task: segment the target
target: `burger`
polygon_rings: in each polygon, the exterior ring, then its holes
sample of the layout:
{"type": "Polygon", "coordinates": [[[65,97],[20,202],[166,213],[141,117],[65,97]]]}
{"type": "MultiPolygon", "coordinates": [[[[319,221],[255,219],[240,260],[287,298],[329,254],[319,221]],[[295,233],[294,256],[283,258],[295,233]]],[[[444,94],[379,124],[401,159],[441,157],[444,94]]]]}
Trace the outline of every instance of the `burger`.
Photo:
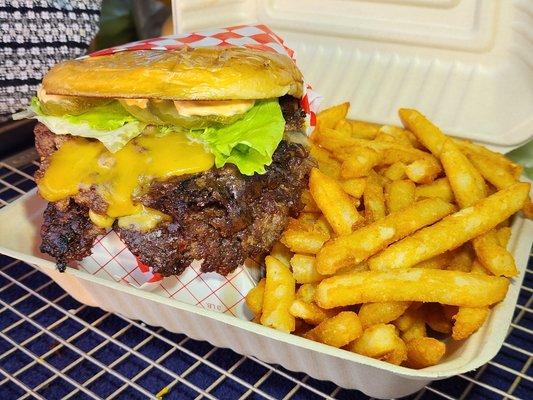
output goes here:
{"type": "Polygon", "coordinates": [[[258,261],[267,254],[292,217],[301,212],[300,198],[312,166],[306,145],[305,114],[300,105],[303,89],[302,75],[288,56],[244,48],[185,48],[171,51],[137,50],[67,61],[57,65],[48,72],[26,116],[39,120],[35,128],[35,140],[41,163],[35,177],[40,195],[48,202],[41,227],[41,251],[54,257],[61,271],[70,263],[88,256],[97,237],[112,228],[139,260],[163,276],[179,274],[194,260],[202,260],[201,271],[228,274],[250,257],[258,261]]]}

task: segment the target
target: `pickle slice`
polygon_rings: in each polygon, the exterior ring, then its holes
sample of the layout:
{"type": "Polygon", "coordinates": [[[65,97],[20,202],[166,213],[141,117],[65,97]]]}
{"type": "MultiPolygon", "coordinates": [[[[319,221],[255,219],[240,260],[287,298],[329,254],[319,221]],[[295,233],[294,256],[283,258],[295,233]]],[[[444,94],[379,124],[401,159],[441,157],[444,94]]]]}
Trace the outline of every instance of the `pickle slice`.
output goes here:
{"type": "Polygon", "coordinates": [[[42,111],[48,115],[54,116],[73,115],[80,115],[92,108],[110,103],[112,99],[103,98],[53,95],[48,95],[42,88],[38,90],[38,97],[42,111]]]}

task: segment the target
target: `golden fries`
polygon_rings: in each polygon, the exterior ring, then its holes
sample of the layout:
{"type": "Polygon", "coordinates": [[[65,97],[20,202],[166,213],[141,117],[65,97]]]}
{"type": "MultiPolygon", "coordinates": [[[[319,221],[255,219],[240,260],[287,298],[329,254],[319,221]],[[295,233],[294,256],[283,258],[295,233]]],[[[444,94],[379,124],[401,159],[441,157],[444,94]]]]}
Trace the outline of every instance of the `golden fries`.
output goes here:
{"type": "Polygon", "coordinates": [[[466,273],[457,271],[421,269],[409,269],[407,270],[377,271],[365,271],[330,277],[320,282],[315,295],[316,303],[323,308],[330,308],[372,302],[408,301],[437,302],[443,304],[474,307],[479,307],[493,304],[502,300],[505,296],[509,283],[505,278],[466,273]]]}
{"type": "Polygon", "coordinates": [[[363,218],[357,211],[347,194],[343,191],[341,186],[335,181],[319,171],[315,167],[311,172],[309,185],[311,194],[317,205],[324,215],[335,232],[340,235],[351,233],[354,226],[361,223],[363,218]]]}
{"type": "Polygon", "coordinates": [[[528,195],[530,185],[526,183],[518,183],[480,201],[473,206],[462,210],[445,218],[433,225],[425,228],[394,244],[369,260],[369,267],[374,270],[384,270],[394,268],[407,268],[448,250],[453,249],[491,229],[521,209],[528,195]]]}
{"type": "Polygon", "coordinates": [[[254,316],[253,321],[323,343],[394,364],[414,368],[425,368],[439,363],[446,351],[446,346],[441,340],[464,340],[481,328],[491,313],[490,307],[504,299],[511,279],[519,273],[513,257],[506,248],[510,239],[509,218],[522,208],[526,217],[532,217],[533,205],[529,197],[529,184],[518,182],[522,167],[499,154],[467,141],[450,138],[417,110],[401,109],[399,114],[405,128],[346,119],[349,103],[344,103],[319,113],[317,126],[311,138],[310,154],[319,166],[311,171],[309,187],[302,195],[303,210],[297,219],[292,219],[266,261],[267,276],[246,297],[246,303],[254,316]]]}
{"type": "Polygon", "coordinates": [[[325,320],[313,329],[307,332],[304,336],[309,339],[313,340],[336,347],[341,347],[346,345],[359,337],[362,333],[362,326],[356,313],[348,311],[344,311],[331,318],[325,320]]]}
{"type": "Polygon", "coordinates": [[[410,206],[398,212],[390,214],[386,217],[362,228],[358,229],[349,235],[338,237],[322,247],[317,256],[316,263],[316,268],[319,273],[326,275],[331,274],[343,267],[360,263],[372,255],[377,253],[388,245],[410,234],[419,229],[432,223],[453,212],[453,206],[438,199],[425,199],[410,206]]]}
{"type": "Polygon", "coordinates": [[[265,260],[266,268],[266,276],[261,319],[261,324],[286,332],[291,332],[295,330],[295,320],[294,316],[290,314],[289,310],[295,298],[295,281],[289,269],[283,263],[271,256],[267,256],[265,260]]]}

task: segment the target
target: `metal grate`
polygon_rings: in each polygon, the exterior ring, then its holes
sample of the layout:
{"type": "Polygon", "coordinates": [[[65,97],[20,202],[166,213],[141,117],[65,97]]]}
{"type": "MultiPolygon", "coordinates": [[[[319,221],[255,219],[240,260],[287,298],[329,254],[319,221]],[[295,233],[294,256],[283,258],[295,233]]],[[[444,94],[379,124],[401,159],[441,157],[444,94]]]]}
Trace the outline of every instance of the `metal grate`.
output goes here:
{"type": "MultiPolygon", "coordinates": [[[[26,264],[0,255],[0,399],[7,399],[77,399],[154,398],[158,395],[168,399],[368,399],[358,391],[340,388],[330,382],[316,380],[304,374],[290,372],[277,365],[270,365],[252,357],[244,357],[228,349],[216,348],[205,342],[193,340],[183,335],[173,333],[78,303],[45,275],[26,264]]],[[[533,306],[533,258],[531,258],[507,339],[499,354],[490,362],[476,371],[433,383],[408,399],[533,399],[533,306]]],[[[0,207],[14,200],[35,186],[32,176],[37,167],[35,151],[29,150],[0,162],[0,207]]]]}

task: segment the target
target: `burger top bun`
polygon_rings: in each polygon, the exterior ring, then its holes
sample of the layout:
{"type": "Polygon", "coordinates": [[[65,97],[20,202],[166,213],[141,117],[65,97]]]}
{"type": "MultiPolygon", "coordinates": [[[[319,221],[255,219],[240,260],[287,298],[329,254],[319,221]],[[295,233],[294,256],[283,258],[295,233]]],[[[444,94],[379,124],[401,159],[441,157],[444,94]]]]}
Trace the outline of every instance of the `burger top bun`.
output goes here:
{"type": "Polygon", "coordinates": [[[288,56],[243,48],[228,48],[206,47],[204,48],[186,48],[168,51],[154,50],[122,51],[114,54],[67,61],[56,65],[48,72],[43,81],[43,86],[47,94],[58,95],[121,98],[151,98],[175,100],[211,100],[256,99],[280,97],[287,94],[301,99],[303,93],[303,81],[302,74],[288,56]]]}

